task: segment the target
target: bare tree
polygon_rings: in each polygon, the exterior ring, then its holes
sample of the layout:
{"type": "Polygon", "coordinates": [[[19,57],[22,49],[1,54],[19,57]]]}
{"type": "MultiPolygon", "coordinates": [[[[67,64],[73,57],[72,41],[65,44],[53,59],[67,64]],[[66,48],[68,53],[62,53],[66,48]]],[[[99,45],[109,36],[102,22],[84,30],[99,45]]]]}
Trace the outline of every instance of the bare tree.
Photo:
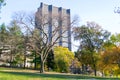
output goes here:
{"type": "MultiPolygon", "coordinates": [[[[39,15],[33,16],[35,15],[29,16],[27,14],[27,17],[22,15],[25,15],[20,13],[15,16],[14,17],[15,20],[26,29],[30,33],[31,37],[29,41],[30,41],[28,45],[29,46],[34,50],[36,51],[36,52],[40,57],[40,65],[41,65],[40,69],[40,73],[44,73],[44,64],[49,53],[53,48],[55,46],[59,46],[60,40],[62,37],[62,43],[67,43],[67,41],[65,39],[70,37],[72,35],[64,35],[69,33],[68,30],[69,29],[70,31],[71,27],[71,23],[72,25],[75,21],[74,19],[73,22],[67,21],[69,19],[66,18],[70,18],[70,16],[58,17],[58,15],[55,15],[51,17],[52,16],[46,15],[39,15]],[[47,31],[49,27],[52,27],[52,30],[48,31],[47,31]],[[65,23],[67,22],[67,26],[65,23]],[[61,24],[62,22],[62,26],[61,24]],[[62,32],[61,30],[62,28],[62,32]],[[48,26],[49,25],[51,26],[48,26]]],[[[38,14],[40,13],[35,13],[38,14]]]]}

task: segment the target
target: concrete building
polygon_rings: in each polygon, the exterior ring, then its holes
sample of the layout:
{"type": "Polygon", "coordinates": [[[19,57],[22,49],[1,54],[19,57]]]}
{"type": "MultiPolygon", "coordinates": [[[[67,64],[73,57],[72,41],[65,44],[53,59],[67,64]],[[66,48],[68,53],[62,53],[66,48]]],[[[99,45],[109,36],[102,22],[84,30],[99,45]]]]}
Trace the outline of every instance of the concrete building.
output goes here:
{"type": "Polygon", "coordinates": [[[70,9],[65,9],[61,7],[56,7],[54,6],[41,3],[39,8],[38,9],[37,13],[36,11],[36,16],[35,20],[36,28],[40,29],[40,28],[44,26],[42,25],[45,25],[43,29],[44,29],[44,31],[48,34],[49,42],[52,40],[53,41],[57,38],[55,37],[61,36],[63,37],[59,38],[58,43],[57,42],[56,46],[62,46],[70,48],[68,49],[71,50],[71,26],[70,21],[71,23],[70,18],[70,9]],[[59,30],[56,32],[55,34],[55,30],[59,30]],[[45,23],[49,22],[48,23],[48,24],[45,23]],[[54,37],[52,36],[55,35],[54,37]]]}

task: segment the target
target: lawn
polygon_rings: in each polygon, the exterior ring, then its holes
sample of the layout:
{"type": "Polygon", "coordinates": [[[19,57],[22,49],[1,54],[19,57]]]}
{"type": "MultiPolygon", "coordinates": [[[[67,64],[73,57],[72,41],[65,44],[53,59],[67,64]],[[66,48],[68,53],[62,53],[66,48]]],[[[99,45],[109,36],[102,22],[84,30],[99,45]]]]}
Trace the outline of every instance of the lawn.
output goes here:
{"type": "Polygon", "coordinates": [[[49,73],[40,74],[39,71],[31,70],[16,69],[10,68],[0,68],[0,80],[87,80],[85,79],[90,80],[97,80],[95,79],[100,80],[101,79],[106,80],[104,79],[111,80],[120,80],[120,79],[116,78],[105,78],[99,77],[85,76],[76,74],[75,76],[75,74],[71,74],[57,73],[53,73],[47,72],[49,73]]]}

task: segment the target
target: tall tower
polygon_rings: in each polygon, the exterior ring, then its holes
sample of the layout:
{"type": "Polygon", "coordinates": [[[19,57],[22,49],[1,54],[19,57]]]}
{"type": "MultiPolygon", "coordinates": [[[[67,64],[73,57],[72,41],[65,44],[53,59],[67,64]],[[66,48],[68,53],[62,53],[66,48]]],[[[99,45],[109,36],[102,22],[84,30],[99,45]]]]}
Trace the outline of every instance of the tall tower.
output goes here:
{"type": "Polygon", "coordinates": [[[70,21],[70,9],[65,9],[61,7],[56,7],[54,6],[41,3],[39,8],[38,9],[38,10],[36,13],[37,18],[36,16],[35,20],[36,28],[41,29],[39,28],[43,26],[39,25],[42,24],[43,20],[45,23],[45,21],[47,22],[48,20],[48,25],[47,23],[46,27],[42,28],[48,33],[49,42],[55,39],[55,38],[54,38],[51,36],[55,34],[51,33],[56,29],[57,26],[59,26],[59,30],[56,34],[56,38],[57,36],[63,36],[59,38],[57,46],[60,45],[58,46],[68,47],[70,51],[71,49],[71,29],[70,25],[71,27],[70,23],[71,19],[70,21]],[[45,18],[43,19],[40,18],[45,18]]]}

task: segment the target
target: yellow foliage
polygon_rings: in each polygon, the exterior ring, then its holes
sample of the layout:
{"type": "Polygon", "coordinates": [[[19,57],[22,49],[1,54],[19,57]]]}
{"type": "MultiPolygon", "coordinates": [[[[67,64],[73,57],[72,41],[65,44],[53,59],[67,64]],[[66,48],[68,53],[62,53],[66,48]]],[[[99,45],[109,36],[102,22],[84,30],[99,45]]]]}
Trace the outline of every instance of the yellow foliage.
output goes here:
{"type": "MultiPolygon", "coordinates": [[[[57,67],[60,67],[58,69],[64,68],[63,72],[64,71],[66,70],[67,71],[66,69],[69,69],[70,65],[71,65],[74,58],[74,53],[69,50],[69,49],[64,47],[58,46],[59,47],[55,47],[54,50],[54,58],[56,59],[54,59],[57,67]]],[[[62,71],[60,70],[59,70],[60,72],[62,71]]]]}
{"type": "Polygon", "coordinates": [[[113,47],[110,49],[108,49],[104,51],[101,55],[101,62],[98,64],[103,65],[99,68],[102,70],[107,74],[110,74],[111,72],[115,75],[120,74],[120,64],[119,66],[120,62],[119,63],[120,59],[120,56],[119,58],[120,54],[120,47],[113,47]]]}
{"type": "Polygon", "coordinates": [[[67,48],[59,46],[58,46],[54,48],[54,55],[57,57],[62,56],[60,57],[64,56],[67,60],[67,58],[74,59],[74,53],[72,52],[67,48]]]}

